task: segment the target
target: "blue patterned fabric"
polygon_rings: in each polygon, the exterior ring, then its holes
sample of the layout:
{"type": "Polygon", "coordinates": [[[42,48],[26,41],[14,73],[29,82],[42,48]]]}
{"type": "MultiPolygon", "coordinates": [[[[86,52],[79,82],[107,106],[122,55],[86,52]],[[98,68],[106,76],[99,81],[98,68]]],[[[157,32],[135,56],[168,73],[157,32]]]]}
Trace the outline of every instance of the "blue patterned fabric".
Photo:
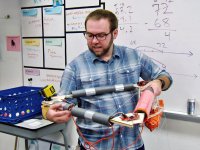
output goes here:
{"type": "MultiPolygon", "coordinates": [[[[172,83],[170,75],[164,70],[154,63],[150,58],[136,50],[125,47],[119,46],[114,45],[114,49],[112,57],[108,62],[101,60],[88,50],[84,52],[67,65],[62,77],[61,87],[58,95],[68,94],[72,91],[81,89],[120,84],[128,84],[132,83],[134,84],[139,81],[140,77],[145,80],[152,80],[156,78],[161,75],[165,75],[169,77],[172,83]]],[[[89,110],[102,113],[104,114],[113,115],[118,112],[128,113],[133,111],[137,103],[138,91],[131,91],[129,92],[110,93],[96,96],[81,97],[72,101],[79,104],[79,107],[89,110]]],[[[109,127],[93,122],[88,119],[83,119],[77,118],[77,123],[83,135],[87,140],[92,141],[96,141],[104,137],[110,136],[113,132],[111,127],[109,127]]],[[[139,126],[137,125],[132,128],[123,127],[118,125],[113,126],[115,132],[114,145],[114,150],[125,148],[134,142],[140,133],[139,132],[139,126]]],[[[111,137],[111,139],[102,141],[96,145],[95,145],[98,150],[104,150],[111,149],[113,140],[111,137]]],[[[132,145],[130,149],[136,149],[140,148],[143,144],[141,137],[136,143],[132,145]]],[[[84,146],[84,143],[83,139],[80,136],[80,140],[84,146]]]]}

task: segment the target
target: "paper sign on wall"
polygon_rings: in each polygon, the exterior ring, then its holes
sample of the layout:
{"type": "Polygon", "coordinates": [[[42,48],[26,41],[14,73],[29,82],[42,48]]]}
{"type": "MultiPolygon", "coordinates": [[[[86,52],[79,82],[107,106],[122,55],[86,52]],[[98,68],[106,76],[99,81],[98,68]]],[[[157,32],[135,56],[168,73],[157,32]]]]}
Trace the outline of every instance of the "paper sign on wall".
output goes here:
{"type": "Polygon", "coordinates": [[[24,41],[24,45],[29,46],[40,46],[40,40],[38,39],[27,39],[25,40],[24,41]]]}
{"type": "Polygon", "coordinates": [[[45,8],[44,10],[46,15],[53,15],[58,14],[62,14],[62,7],[53,7],[49,8],[45,8]]]}
{"type": "Polygon", "coordinates": [[[35,9],[30,9],[26,10],[22,10],[23,17],[24,16],[37,16],[37,11],[39,10],[35,9]]]}
{"type": "Polygon", "coordinates": [[[21,50],[20,45],[20,36],[7,36],[7,50],[10,51],[20,51],[21,50]]]}

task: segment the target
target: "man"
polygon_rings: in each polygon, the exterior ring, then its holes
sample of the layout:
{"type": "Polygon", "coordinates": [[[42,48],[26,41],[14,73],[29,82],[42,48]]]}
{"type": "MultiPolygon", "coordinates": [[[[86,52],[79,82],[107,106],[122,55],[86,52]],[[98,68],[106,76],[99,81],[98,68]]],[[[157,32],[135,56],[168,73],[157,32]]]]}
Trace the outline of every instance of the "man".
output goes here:
{"type": "MultiPolygon", "coordinates": [[[[84,33],[87,43],[89,49],[81,54],[70,63],[69,63],[64,72],[62,77],[60,90],[58,94],[61,95],[69,94],[71,91],[88,88],[105,86],[110,85],[136,83],[138,82],[140,77],[144,80],[151,81],[140,89],[143,90],[149,86],[153,88],[155,96],[158,96],[162,90],[167,90],[170,86],[172,82],[172,78],[168,73],[157,66],[150,58],[136,50],[125,47],[114,45],[113,42],[117,37],[118,33],[118,21],[115,15],[111,11],[99,9],[90,13],[85,20],[85,26],[86,32],[84,33]]],[[[113,131],[109,127],[90,121],[92,120],[77,118],[76,122],[82,134],[79,138],[81,149],[85,149],[92,148],[100,150],[106,150],[112,148],[116,150],[121,149],[144,150],[144,145],[142,139],[140,138],[139,125],[135,125],[134,128],[122,127],[118,125],[113,125],[113,131]],[[111,136],[114,132],[114,136],[103,140],[102,138],[111,136]],[[95,144],[92,144],[89,142],[96,142],[96,141],[100,141],[95,144]],[[113,137],[114,139],[114,146],[113,143],[113,137]],[[88,143],[85,139],[89,141],[88,143]]],[[[133,112],[137,102],[138,93],[134,91],[125,92],[112,93],[95,96],[81,97],[77,99],[72,99],[72,101],[78,103],[78,106],[85,109],[110,115],[120,112],[126,113],[133,112]]],[[[56,104],[51,106],[46,115],[47,119],[56,122],[66,122],[70,119],[71,115],[70,111],[60,111],[61,104],[56,104]]]]}

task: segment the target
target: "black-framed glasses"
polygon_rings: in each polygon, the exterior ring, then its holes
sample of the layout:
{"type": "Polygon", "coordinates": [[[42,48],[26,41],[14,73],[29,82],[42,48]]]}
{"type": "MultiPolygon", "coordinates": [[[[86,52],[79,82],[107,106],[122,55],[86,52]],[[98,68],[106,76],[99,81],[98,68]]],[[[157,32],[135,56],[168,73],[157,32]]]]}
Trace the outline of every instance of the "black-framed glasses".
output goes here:
{"type": "Polygon", "coordinates": [[[112,32],[107,33],[103,33],[93,34],[88,32],[84,32],[84,35],[87,40],[93,40],[95,36],[98,41],[102,41],[106,39],[106,37],[112,32]]]}

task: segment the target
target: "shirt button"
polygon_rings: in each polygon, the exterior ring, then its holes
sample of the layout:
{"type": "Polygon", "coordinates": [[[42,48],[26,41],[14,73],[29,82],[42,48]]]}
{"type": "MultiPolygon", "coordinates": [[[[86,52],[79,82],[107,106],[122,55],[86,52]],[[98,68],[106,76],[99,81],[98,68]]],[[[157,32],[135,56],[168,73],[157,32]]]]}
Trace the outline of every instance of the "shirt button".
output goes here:
{"type": "Polygon", "coordinates": [[[129,70],[125,71],[128,73],[129,73],[129,70]]]}
{"type": "Polygon", "coordinates": [[[92,81],[91,77],[89,80],[92,81]]]}
{"type": "Polygon", "coordinates": [[[121,108],[121,105],[119,105],[119,108],[121,108]]]}
{"type": "Polygon", "coordinates": [[[123,138],[123,135],[121,135],[121,138],[123,138]]]}

